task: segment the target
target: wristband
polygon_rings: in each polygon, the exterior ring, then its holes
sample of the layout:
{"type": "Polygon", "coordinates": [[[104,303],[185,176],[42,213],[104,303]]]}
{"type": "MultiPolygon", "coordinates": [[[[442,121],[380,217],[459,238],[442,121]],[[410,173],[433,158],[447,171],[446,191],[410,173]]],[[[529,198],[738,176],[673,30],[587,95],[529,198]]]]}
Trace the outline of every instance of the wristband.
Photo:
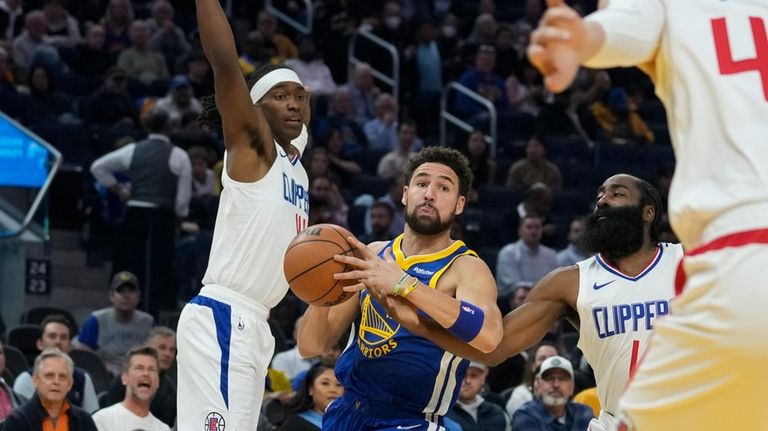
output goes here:
{"type": "Polygon", "coordinates": [[[399,281],[394,284],[392,294],[394,296],[400,296],[401,293],[404,288],[403,284],[409,275],[409,274],[404,272],[399,281]]]}
{"type": "Polygon", "coordinates": [[[416,277],[412,277],[412,281],[406,286],[402,289],[399,295],[402,297],[405,297],[414,290],[417,286],[419,282],[417,278],[416,277]]]}
{"type": "Polygon", "coordinates": [[[465,301],[461,301],[459,314],[453,325],[446,330],[461,340],[468,343],[476,337],[482,328],[484,320],[484,314],[483,310],[476,306],[465,301]]]}

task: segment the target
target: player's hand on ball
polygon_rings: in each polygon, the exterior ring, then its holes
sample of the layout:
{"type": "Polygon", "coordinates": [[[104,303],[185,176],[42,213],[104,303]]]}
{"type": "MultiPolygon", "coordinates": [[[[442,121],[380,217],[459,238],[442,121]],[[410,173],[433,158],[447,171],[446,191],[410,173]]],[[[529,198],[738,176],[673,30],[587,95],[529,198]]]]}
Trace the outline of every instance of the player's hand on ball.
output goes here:
{"type": "Polygon", "coordinates": [[[345,287],[345,291],[356,292],[367,288],[377,299],[384,295],[392,294],[395,285],[403,275],[403,271],[392,258],[390,249],[384,250],[384,259],[381,258],[365,245],[351,235],[348,239],[349,244],[356,248],[363,258],[345,255],[337,255],[333,258],[338,261],[358,268],[354,270],[333,275],[338,280],[357,280],[361,283],[356,285],[345,287]]]}

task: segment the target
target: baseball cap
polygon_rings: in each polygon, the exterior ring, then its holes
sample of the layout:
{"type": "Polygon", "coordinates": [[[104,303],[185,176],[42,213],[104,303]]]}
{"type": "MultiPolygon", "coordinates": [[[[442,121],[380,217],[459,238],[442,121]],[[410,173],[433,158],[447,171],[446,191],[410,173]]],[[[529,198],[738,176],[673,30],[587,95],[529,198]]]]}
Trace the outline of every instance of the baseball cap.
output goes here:
{"type": "Polygon", "coordinates": [[[486,371],[488,370],[488,366],[479,362],[471,361],[469,365],[470,368],[477,368],[486,371]]]}
{"type": "Polygon", "coordinates": [[[174,90],[179,88],[182,87],[189,87],[190,85],[189,81],[186,76],[182,75],[176,75],[170,82],[170,89],[174,90]]]}
{"type": "Polygon", "coordinates": [[[560,356],[552,356],[543,361],[540,367],[540,370],[537,376],[540,377],[547,371],[551,369],[558,368],[564,370],[568,372],[572,379],[574,378],[574,374],[572,365],[570,361],[560,356]]]}
{"type": "Polygon", "coordinates": [[[139,288],[139,283],[137,277],[132,273],[128,271],[121,271],[114,275],[110,284],[110,289],[116,290],[122,286],[126,285],[138,290],[139,288]]]}

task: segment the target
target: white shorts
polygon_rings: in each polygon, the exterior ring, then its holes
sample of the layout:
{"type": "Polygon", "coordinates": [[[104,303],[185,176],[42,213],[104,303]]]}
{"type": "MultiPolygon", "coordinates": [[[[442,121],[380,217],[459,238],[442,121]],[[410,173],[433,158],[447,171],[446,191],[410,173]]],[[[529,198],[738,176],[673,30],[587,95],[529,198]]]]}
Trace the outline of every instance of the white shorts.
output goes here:
{"type": "Polygon", "coordinates": [[[751,430],[768,429],[765,420],[765,409],[768,404],[768,392],[765,366],[768,361],[768,339],[765,332],[768,327],[768,229],[727,235],[690,252],[682,262],[684,273],[678,272],[678,285],[685,284],[682,294],[671,303],[671,314],[657,322],[648,352],[619,404],[619,419],[626,422],[627,429],[648,430],[751,430]]]}
{"type": "Polygon", "coordinates": [[[269,311],[220,286],[207,286],[184,307],[179,320],[177,337],[178,351],[177,429],[189,431],[204,430],[219,430],[256,431],[263,397],[268,366],[274,352],[274,340],[267,321],[269,311]]]}

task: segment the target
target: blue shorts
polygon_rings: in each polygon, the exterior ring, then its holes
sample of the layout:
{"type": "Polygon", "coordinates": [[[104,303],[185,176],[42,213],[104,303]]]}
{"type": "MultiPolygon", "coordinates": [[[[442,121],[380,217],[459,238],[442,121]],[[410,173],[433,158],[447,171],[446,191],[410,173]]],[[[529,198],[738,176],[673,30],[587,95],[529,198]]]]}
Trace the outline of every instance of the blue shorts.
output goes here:
{"type": "Polygon", "coordinates": [[[323,416],[322,431],[397,431],[401,430],[420,431],[445,431],[441,417],[437,423],[426,420],[424,416],[420,417],[399,411],[397,407],[389,406],[389,407],[371,403],[370,401],[347,392],[344,396],[333,401],[328,407],[323,416]]]}

